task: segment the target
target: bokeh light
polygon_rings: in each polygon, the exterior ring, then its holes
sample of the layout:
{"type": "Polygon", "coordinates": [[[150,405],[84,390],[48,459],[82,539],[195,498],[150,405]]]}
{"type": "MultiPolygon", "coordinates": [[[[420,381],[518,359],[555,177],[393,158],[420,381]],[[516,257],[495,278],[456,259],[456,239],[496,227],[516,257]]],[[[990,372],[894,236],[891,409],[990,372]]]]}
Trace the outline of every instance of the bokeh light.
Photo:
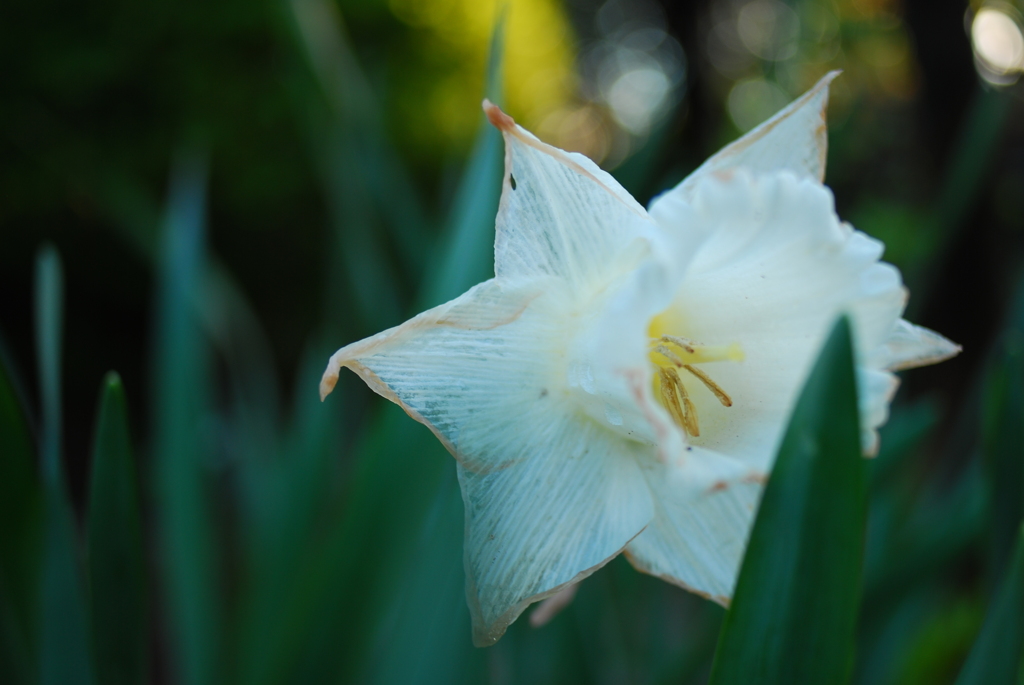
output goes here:
{"type": "MultiPolygon", "coordinates": [[[[413,133],[413,143],[426,151],[434,153],[452,147],[466,147],[473,138],[480,115],[480,96],[491,34],[501,3],[496,0],[389,0],[389,6],[393,14],[412,29],[409,49],[415,56],[406,63],[413,66],[398,76],[397,112],[403,119],[398,128],[413,133]]],[[[576,88],[574,60],[575,38],[562,4],[556,0],[512,0],[507,3],[504,72],[505,107],[524,125],[534,128],[551,112],[569,102],[576,88]]]]}
{"type": "Polygon", "coordinates": [[[579,74],[578,100],[552,112],[539,126],[538,135],[566,149],[584,153],[607,168],[614,168],[645,143],[654,128],[684,96],[686,81],[686,59],[680,44],[668,31],[663,9],[648,0],[641,1],[605,0],[597,9],[590,24],[583,27],[586,37],[582,42],[577,63],[579,74]]]}
{"type": "Polygon", "coordinates": [[[787,5],[779,0],[755,0],[742,6],[737,17],[737,32],[744,46],[754,55],[762,59],[772,61],[781,61],[792,57],[797,53],[800,30],[800,22],[796,13],[787,5]]]}
{"type": "MultiPolygon", "coordinates": [[[[506,109],[522,124],[555,145],[585,154],[611,169],[640,147],[655,126],[669,113],[685,92],[686,59],[679,42],[668,33],[663,10],[654,1],[607,0],[596,7],[584,38],[577,37],[561,3],[554,0],[516,0],[508,3],[505,70],[506,109]]],[[[410,134],[424,151],[468,146],[479,118],[478,98],[490,34],[500,4],[494,0],[388,0],[393,15],[412,29],[412,51],[428,61],[423,68],[434,72],[428,81],[414,70],[399,76],[397,116],[404,118],[398,128],[410,134]],[[446,60],[446,75],[437,79],[439,54],[446,60]]]]}
{"type": "Polygon", "coordinates": [[[761,78],[756,78],[738,82],[729,93],[727,100],[727,110],[734,124],[742,131],[747,131],[764,121],[791,101],[788,95],[781,87],[774,83],[761,78]]]}
{"type": "Polygon", "coordinates": [[[710,80],[719,92],[734,126],[744,132],[806,89],[830,69],[844,70],[844,77],[836,84],[830,106],[832,123],[842,122],[851,103],[863,97],[895,101],[909,101],[917,92],[917,70],[913,46],[903,18],[902,3],[897,0],[722,0],[709,6],[702,33],[710,80]]]}
{"type": "Polygon", "coordinates": [[[1024,37],[1016,14],[1009,6],[986,6],[977,12],[971,24],[970,34],[978,72],[988,82],[999,85],[1004,85],[1015,82],[1024,68],[1024,37]]]}

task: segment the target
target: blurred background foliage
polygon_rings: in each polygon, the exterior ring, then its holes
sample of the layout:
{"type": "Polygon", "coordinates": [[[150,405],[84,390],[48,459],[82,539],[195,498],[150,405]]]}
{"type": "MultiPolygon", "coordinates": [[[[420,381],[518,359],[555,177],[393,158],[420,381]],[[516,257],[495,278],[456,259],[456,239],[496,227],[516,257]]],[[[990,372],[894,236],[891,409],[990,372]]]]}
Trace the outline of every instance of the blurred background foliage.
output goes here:
{"type": "Polygon", "coordinates": [[[870,468],[868,529],[854,677],[856,683],[953,683],[977,636],[1024,511],[1024,286],[1024,90],[1023,6],[994,0],[509,0],[220,0],[216,2],[9,0],[0,5],[0,528],[0,680],[5,682],[200,683],[354,682],[705,683],[723,610],[616,561],[586,581],[568,609],[538,630],[524,616],[494,648],[473,650],[463,594],[461,502],[451,459],[426,431],[350,378],[321,406],[316,382],[331,350],[451,297],[488,276],[502,152],[499,136],[483,124],[479,101],[487,94],[547,142],[589,154],[644,202],[679,180],[716,149],[771,115],[832,68],[844,70],[831,91],[829,174],[841,216],[883,241],[911,290],[911,318],[965,345],[959,359],[908,375],[870,468]]]}

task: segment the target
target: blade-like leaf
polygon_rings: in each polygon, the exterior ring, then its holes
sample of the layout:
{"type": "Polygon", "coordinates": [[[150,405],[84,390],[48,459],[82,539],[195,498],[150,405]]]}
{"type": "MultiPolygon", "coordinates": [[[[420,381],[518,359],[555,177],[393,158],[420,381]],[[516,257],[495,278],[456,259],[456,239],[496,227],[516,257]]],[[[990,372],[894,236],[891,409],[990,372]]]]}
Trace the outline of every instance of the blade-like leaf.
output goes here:
{"type": "Polygon", "coordinates": [[[66,488],[61,457],[61,401],[60,372],[63,296],[63,274],[59,256],[51,245],[42,249],[37,260],[36,279],[36,327],[42,413],[40,447],[45,502],[43,558],[39,589],[40,598],[39,681],[42,685],[68,685],[92,683],[94,679],[89,646],[89,624],[76,523],[66,488]]]}
{"type": "MultiPolygon", "coordinates": [[[[337,568],[348,552],[341,549],[339,559],[326,559],[330,547],[323,542],[324,509],[334,510],[335,473],[343,449],[338,431],[348,408],[338,403],[321,403],[314,393],[296,395],[295,421],[277,458],[248,461],[245,473],[245,500],[247,577],[242,587],[238,625],[239,665],[238,682],[247,685],[265,685],[287,681],[299,654],[309,645],[311,633],[317,632],[311,615],[322,609],[325,597],[340,589],[337,568]],[[314,564],[328,569],[320,584],[311,582],[306,572],[314,564]]],[[[296,387],[314,387],[321,372],[321,354],[303,362],[296,387]]],[[[319,682],[319,678],[307,673],[307,682],[319,682]]]]}
{"type": "Polygon", "coordinates": [[[955,685],[1016,685],[1024,680],[1024,525],[1019,529],[1014,553],[1000,589],[993,599],[980,634],[955,685]]]}
{"type": "Polygon", "coordinates": [[[204,163],[193,156],[181,161],[173,173],[164,239],[157,309],[154,415],[154,447],[161,554],[171,641],[176,654],[174,661],[180,683],[195,684],[218,683],[217,669],[222,647],[220,607],[212,516],[206,492],[207,445],[201,432],[206,400],[203,346],[194,305],[203,262],[203,235],[206,175],[204,163]]]}
{"type": "Polygon", "coordinates": [[[992,483],[992,555],[993,581],[1008,561],[1017,532],[1017,526],[1024,517],[1024,459],[1021,454],[1024,443],[1024,336],[1021,331],[1010,328],[1003,337],[1002,358],[997,361],[989,374],[984,415],[983,448],[992,483]]]}
{"type": "Polygon", "coordinates": [[[39,566],[42,501],[38,480],[34,471],[33,445],[22,410],[4,364],[0,363],[0,682],[16,685],[29,682],[36,647],[34,606],[31,600],[37,593],[36,578],[39,566]]]}
{"type": "Polygon", "coordinates": [[[146,678],[146,651],[148,640],[146,620],[145,567],[135,469],[131,449],[124,391],[120,377],[112,371],[103,381],[95,434],[89,496],[88,529],[88,561],[92,606],[93,641],[97,675],[101,682],[115,684],[143,683],[146,678]]]}
{"type": "Polygon", "coordinates": [[[860,452],[857,401],[849,323],[844,317],[836,324],[815,365],[794,410],[760,506],[736,588],[732,606],[725,619],[712,670],[711,685],[747,684],[772,685],[834,685],[848,680],[852,663],[855,624],[859,600],[866,511],[866,466],[860,452]]]}
{"type": "Polygon", "coordinates": [[[940,415],[934,401],[927,399],[911,404],[905,404],[893,408],[889,419],[880,431],[880,449],[877,457],[870,461],[870,478],[874,487],[880,487],[895,476],[916,452],[938,423],[940,415]]]}
{"type": "MultiPolygon", "coordinates": [[[[389,260],[382,240],[381,213],[399,221],[383,222],[401,226],[409,221],[420,223],[414,197],[378,128],[380,122],[366,78],[353,55],[335,4],[324,0],[284,0],[280,4],[289,38],[304,55],[327,107],[316,106],[320,97],[301,97],[300,113],[334,227],[325,294],[327,332],[336,336],[354,317],[370,328],[390,327],[400,320],[402,307],[398,273],[389,260]],[[388,207],[383,213],[373,199],[386,192],[388,207]],[[396,174],[395,179],[382,179],[383,172],[396,174]],[[407,211],[394,211],[397,205],[405,205],[407,211]]],[[[399,246],[411,245],[410,232],[400,229],[397,234],[399,246]]]]}
{"type": "Polygon", "coordinates": [[[53,245],[46,245],[40,250],[36,264],[35,322],[37,349],[37,360],[42,408],[40,434],[40,456],[44,477],[48,481],[56,481],[62,472],[60,456],[61,452],[62,411],[61,404],[60,367],[62,335],[63,285],[63,273],[59,257],[53,245]]]}
{"type": "Polygon", "coordinates": [[[465,585],[462,561],[463,507],[453,463],[442,462],[444,467],[439,487],[419,529],[412,556],[388,603],[371,650],[364,664],[365,682],[386,685],[390,683],[417,683],[442,685],[480,682],[482,654],[473,648],[469,638],[471,633],[470,620],[465,598],[465,585]],[[393,658],[396,648],[404,656],[400,659],[393,658]],[[424,625],[430,625],[428,632],[423,630],[424,625]]]}
{"type": "Polygon", "coordinates": [[[39,647],[39,684],[44,685],[87,685],[95,682],[90,648],[89,621],[86,606],[86,594],[74,515],[62,484],[45,485],[45,533],[42,571],[39,585],[41,633],[39,647]]]}
{"type": "MultiPolygon", "coordinates": [[[[447,230],[442,243],[438,268],[430,273],[419,304],[424,308],[431,307],[456,297],[472,286],[493,276],[492,258],[494,239],[494,223],[500,196],[503,159],[502,140],[499,131],[487,123],[482,113],[479,118],[480,126],[469,161],[465,168],[446,224],[447,230]]],[[[485,91],[495,104],[501,104],[501,70],[503,51],[505,10],[499,15],[492,36],[485,91]]]]}

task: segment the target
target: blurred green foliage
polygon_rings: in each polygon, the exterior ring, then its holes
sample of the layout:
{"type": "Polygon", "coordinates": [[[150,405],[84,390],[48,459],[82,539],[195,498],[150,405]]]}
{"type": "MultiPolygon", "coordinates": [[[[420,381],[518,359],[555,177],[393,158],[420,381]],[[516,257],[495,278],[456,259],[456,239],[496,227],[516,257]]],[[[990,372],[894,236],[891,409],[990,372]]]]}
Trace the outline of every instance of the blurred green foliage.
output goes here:
{"type": "MultiPolygon", "coordinates": [[[[99,0],[83,4],[9,2],[0,11],[0,283],[5,293],[0,314],[0,683],[86,682],[706,683],[723,617],[714,682],[759,682],[761,665],[802,674],[820,654],[854,655],[853,683],[1011,683],[1021,646],[1024,582],[1019,525],[1024,512],[1023,298],[1012,299],[1024,260],[1024,165],[1019,90],[978,86],[961,35],[963,3],[788,2],[810,31],[789,63],[752,57],[735,77],[720,72],[704,41],[708,21],[744,3],[700,2],[666,13],[689,57],[688,93],[615,172],[642,199],[669,185],[736,130],[726,93],[750,78],[790,87],[841,59],[851,86],[838,85],[829,176],[844,216],[885,241],[914,293],[915,319],[967,344],[964,360],[913,378],[882,433],[882,452],[865,470],[853,460],[817,471],[784,448],[732,613],[615,561],[583,583],[571,607],[538,631],[520,619],[493,649],[472,649],[461,573],[462,507],[452,461],[427,430],[347,379],[325,405],[316,400],[316,381],[330,350],[452,296],[488,276],[503,149],[475,103],[502,96],[500,31],[494,32],[486,71],[479,28],[451,37],[475,10],[466,3],[437,3],[419,26],[409,3],[347,0],[139,4],[99,0]],[[475,108],[434,140],[411,95],[436,91],[433,113],[466,99],[475,108]],[[848,517],[821,515],[834,498],[774,496],[844,479],[864,479],[864,490],[844,489],[848,517]],[[771,553],[793,521],[814,524],[791,556],[771,553]],[[753,667],[742,644],[752,639],[768,654],[753,667]],[[820,649],[800,654],[799,630],[822,641],[820,649]],[[880,66],[881,55],[903,54],[898,68],[880,66]]],[[[581,36],[604,3],[574,2],[552,12],[553,36],[572,18],[581,36]]],[[[850,364],[833,342],[819,363],[834,385],[850,364]]],[[[849,667],[838,655],[817,672],[822,683],[842,680],[849,667]]],[[[520,26],[514,56],[524,56],[523,4],[510,3],[508,23],[520,26]]],[[[529,79],[517,71],[514,105],[528,109],[529,79]]],[[[826,430],[805,406],[790,429],[826,430]]],[[[560,74],[573,43],[565,35],[550,58],[560,74]]],[[[805,392],[845,400],[850,391],[810,384],[805,392]]]]}

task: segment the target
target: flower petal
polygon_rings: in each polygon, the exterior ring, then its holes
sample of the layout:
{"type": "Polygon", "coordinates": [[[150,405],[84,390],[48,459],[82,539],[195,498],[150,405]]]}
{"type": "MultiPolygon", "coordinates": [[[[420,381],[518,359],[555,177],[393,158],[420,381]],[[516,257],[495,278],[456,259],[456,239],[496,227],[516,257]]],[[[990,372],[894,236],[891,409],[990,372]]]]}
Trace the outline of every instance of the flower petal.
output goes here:
{"type": "Polygon", "coordinates": [[[654,199],[650,205],[650,213],[657,221],[664,212],[671,214],[678,203],[690,201],[696,184],[706,177],[744,167],[754,172],[789,171],[798,176],[822,181],[824,177],[827,149],[827,131],[825,119],[829,84],[840,72],[834,71],[827,74],[809,91],[774,116],[724,148],[707,160],[677,186],[654,199]]]}
{"type": "Polygon", "coordinates": [[[555,276],[570,281],[578,292],[593,293],[620,274],[620,269],[609,268],[622,250],[638,237],[651,234],[653,226],[645,210],[608,174],[583,155],[565,152],[541,142],[493,105],[485,101],[484,107],[492,123],[502,131],[506,143],[505,172],[502,194],[496,221],[495,274],[499,277],[555,276]]]}
{"type": "Polygon", "coordinates": [[[898,371],[941,362],[959,354],[962,348],[939,334],[926,328],[912,324],[901,318],[896,324],[883,344],[874,350],[871,355],[872,366],[898,371]]]}
{"type": "Polygon", "coordinates": [[[650,448],[620,438],[589,419],[536,410],[525,422],[519,416],[518,429],[504,434],[523,458],[498,471],[474,472],[460,465],[459,474],[466,510],[465,564],[467,575],[467,596],[473,620],[474,641],[479,647],[494,643],[529,604],[552,595],[595,571],[620,552],[654,517],[653,501],[637,461],[650,458],[650,448]]]}
{"type": "Polygon", "coordinates": [[[518,421],[560,394],[564,373],[557,370],[555,354],[565,335],[555,294],[544,296],[545,284],[541,279],[527,286],[512,285],[493,279],[475,287],[457,299],[426,311],[401,325],[348,346],[333,354],[321,382],[322,398],[332,390],[342,367],[351,368],[377,393],[403,407],[408,414],[431,429],[458,461],[477,468],[496,467],[518,457],[505,448],[506,431],[518,431],[518,421]]]}
{"type": "MultiPolygon", "coordinates": [[[[741,344],[746,359],[742,362],[719,362],[701,367],[734,400],[731,407],[723,407],[710,392],[696,384],[691,396],[700,419],[701,434],[690,442],[744,459],[754,468],[768,469],[799,390],[832,322],[844,310],[853,316],[857,347],[862,359],[887,340],[904,307],[905,295],[897,269],[880,261],[882,244],[840,223],[834,211],[831,193],[815,181],[799,179],[787,172],[754,176],[740,169],[728,181],[708,177],[697,186],[690,207],[710,235],[691,264],[667,317],[671,333],[712,345],[741,344]]],[[[682,226],[666,226],[670,230],[687,230],[682,226]]]]}
{"type": "MultiPolygon", "coordinates": [[[[655,500],[655,518],[648,527],[627,546],[626,553],[632,564],[639,570],[659,577],[726,606],[732,594],[743,553],[766,476],[749,470],[746,476],[723,478],[699,493],[693,493],[687,482],[686,469],[672,465],[664,466],[658,465],[644,470],[655,500]]],[[[709,451],[694,446],[687,454],[694,462],[705,461],[704,468],[713,469],[710,465],[724,458],[709,451]]]]}
{"type": "Polygon", "coordinates": [[[879,448],[879,437],[877,429],[887,421],[889,416],[889,405],[899,385],[899,380],[892,372],[859,366],[857,370],[858,402],[861,419],[861,444],[865,456],[876,456],[879,448]]]}
{"type": "Polygon", "coordinates": [[[573,332],[566,301],[551,285],[557,278],[537,278],[526,288],[496,279],[480,284],[458,299],[425,312],[400,326],[340,350],[332,357],[322,383],[322,393],[330,392],[342,367],[352,368],[375,391],[402,406],[412,417],[428,426],[456,457],[466,510],[465,558],[468,596],[477,644],[492,644],[528,605],[591,573],[618,553],[653,518],[653,503],[637,461],[653,459],[653,446],[624,438],[582,412],[565,380],[565,347],[573,332]]]}

